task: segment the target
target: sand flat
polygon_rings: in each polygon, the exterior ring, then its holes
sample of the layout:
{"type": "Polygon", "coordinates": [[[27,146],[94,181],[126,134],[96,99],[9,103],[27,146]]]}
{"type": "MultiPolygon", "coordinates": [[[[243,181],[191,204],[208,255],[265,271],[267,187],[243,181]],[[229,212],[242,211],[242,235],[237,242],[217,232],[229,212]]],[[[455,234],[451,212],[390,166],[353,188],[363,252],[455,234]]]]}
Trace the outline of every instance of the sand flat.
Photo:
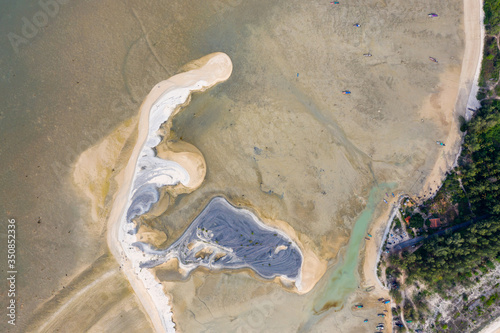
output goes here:
{"type": "MultiPolygon", "coordinates": [[[[398,190],[420,192],[421,182],[411,187],[421,175],[424,181],[442,152],[435,141],[452,129],[440,120],[450,121],[449,115],[421,120],[422,106],[430,95],[445,97],[438,89],[457,82],[442,82],[449,69],[458,74],[464,45],[462,0],[429,4],[417,1],[351,1],[335,7],[323,2],[279,1],[269,2],[257,0],[252,2],[136,3],[126,7],[120,2],[70,4],[18,55],[6,63],[19,61],[23,69],[14,76],[2,66],[0,70],[9,83],[5,88],[7,109],[17,109],[22,100],[24,112],[2,118],[2,132],[6,137],[2,152],[13,158],[2,166],[5,171],[6,194],[3,201],[7,211],[23,217],[22,234],[34,241],[28,250],[39,255],[24,254],[26,278],[40,283],[26,289],[20,320],[27,321],[32,310],[61,289],[74,276],[106,251],[101,238],[83,228],[89,223],[101,227],[91,216],[87,201],[74,196],[73,189],[57,184],[70,184],[69,171],[52,174],[52,165],[71,166],[82,152],[112,132],[122,121],[136,114],[140,103],[155,83],[178,72],[185,62],[220,49],[232,57],[235,73],[222,85],[195,98],[173,121],[174,137],[191,143],[202,152],[207,166],[205,183],[189,195],[182,195],[154,223],[166,237],[165,246],[174,241],[207,203],[204,199],[223,194],[234,202],[258,211],[263,218],[286,221],[299,235],[307,235],[314,251],[332,267],[341,259],[354,222],[365,205],[368,192],[374,182],[398,181],[398,190]],[[32,129],[19,141],[12,131],[22,128],[32,129]],[[426,15],[430,11],[440,13],[439,20],[429,20],[426,15]],[[427,60],[430,55],[440,60],[437,66],[427,60]],[[340,94],[345,88],[353,91],[349,97],[340,94]],[[54,269],[63,264],[69,271],[54,269]],[[26,207],[20,215],[19,201],[26,207]],[[107,26],[105,33],[94,27],[107,26]],[[120,18],[110,24],[109,16],[120,18]],[[356,22],[362,23],[359,29],[351,25],[356,22]],[[62,150],[55,142],[65,142],[62,150]],[[361,57],[369,51],[374,57],[361,57]],[[88,134],[98,127],[98,134],[88,134]]],[[[278,329],[284,325],[296,330],[309,320],[311,299],[321,292],[325,278],[309,293],[301,296],[281,290],[279,286],[252,278],[246,271],[233,274],[200,272],[184,283],[171,283],[177,324],[183,331],[244,327],[255,330],[278,329]]],[[[348,306],[345,311],[328,313],[312,326],[318,330],[334,325],[346,330],[369,328],[357,324],[348,306]]],[[[365,299],[361,292],[348,299],[346,304],[365,299]]],[[[126,146],[120,156],[127,156],[132,152],[126,146]]],[[[108,199],[116,188],[111,181],[108,199]]]]}
{"type": "MultiPolygon", "coordinates": [[[[154,282],[152,275],[147,277],[149,281],[138,281],[138,262],[132,262],[135,258],[128,258],[123,253],[127,253],[127,249],[122,246],[130,246],[130,244],[120,244],[124,241],[120,238],[123,217],[128,208],[127,203],[130,199],[130,192],[136,170],[139,153],[152,131],[151,127],[153,122],[150,115],[150,111],[154,103],[166,92],[176,89],[184,90],[188,89],[204,90],[228,78],[232,70],[232,65],[229,57],[221,53],[217,53],[208,56],[201,67],[173,77],[156,85],[144,101],[140,109],[138,137],[127,166],[123,171],[124,175],[115,198],[108,222],[108,244],[113,254],[120,264],[151,319],[157,331],[173,329],[173,325],[168,322],[172,320],[168,317],[169,307],[167,303],[160,307],[153,295],[155,295],[164,301],[165,295],[161,298],[162,288],[158,287],[154,294],[145,290],[153,287],[144,284],[154,282]],[[199,81],[203,82],[198,88],[194,88],[199,81]]],[[[168,105],[175,108],[186,101],[181,99],[178,105],[168,105]]],[[[169,120],[168,118],[159,123],[169,120]]]]}

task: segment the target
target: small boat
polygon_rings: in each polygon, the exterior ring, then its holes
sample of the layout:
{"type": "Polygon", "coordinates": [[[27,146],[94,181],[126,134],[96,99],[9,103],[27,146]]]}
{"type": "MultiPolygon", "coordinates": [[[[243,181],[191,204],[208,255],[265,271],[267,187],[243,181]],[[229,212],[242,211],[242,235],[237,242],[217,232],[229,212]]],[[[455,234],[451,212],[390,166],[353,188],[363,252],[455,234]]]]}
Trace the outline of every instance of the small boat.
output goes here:
{"type": "Polygon", "coordinates": [[[365,318],[364,323],[367,323],[368,321],[368,319],[366,319],[365,318]]]}
{"type": "Polygon", "coordinates": [[[369,237],[365,237],[365,240],[370,240],[370,238],[369,237]]]}
{"type": "Polygon", "coordinates": [[[360,27],[360,24],[357,23],[352,26],[356,27],[360,27]]]}
{"type": "Polygon", "coordinates": [[[384,199],[384,202],[387,204],[388,203],[386,199],[384,199]]]}
{"type": "Polygon", "coordinates": [[[370,234],[367,235],[370,237],[372,237],[372,235],[370,234]]]}
{"type": "Polygon", "coordinates": [[[396,194],[392,193],[392,196],[395,197],[395,195],[396,194]]]}
{"type": "Polygon", "coordinates": [[[430,13],[429,12],[428,17],[433,18],[440,16],[439,15],[435,13],[430,13]]]}
{"type": "Polygon", "coordinates": [[[385,314],[381,313],[379,313],[378,316],[381,317],[385,317],[385,314]]]}
{"type": "Polygon", "coordinates": [[[444,143],[440,141],[436,141],[436,145],[437,144],[441,146],[445,146],[445,144],[444,143]]]}
{"type": "Polygon", "coordinates": [[[366,53],[362,55],[366,57],[370,57],[373,55],[370,53],[366,53]]]}
{"type": "Polygon", "coordinates": [[[438,62],[435,58],[431,57],[429,57],[429,60],[434,61],[432,62],[438,63],[438,62]]]}
{"type": "Polygon", "coordinates": [[[342,90],[342,94],[347,95],[352,93],[348,90],[344,90],[343,92],[342,90]]]}
{"type": "Polygon", "coordinates": [[[330,4],[338,5],[340,3],[337,1],[331,1],[330,4]]]}

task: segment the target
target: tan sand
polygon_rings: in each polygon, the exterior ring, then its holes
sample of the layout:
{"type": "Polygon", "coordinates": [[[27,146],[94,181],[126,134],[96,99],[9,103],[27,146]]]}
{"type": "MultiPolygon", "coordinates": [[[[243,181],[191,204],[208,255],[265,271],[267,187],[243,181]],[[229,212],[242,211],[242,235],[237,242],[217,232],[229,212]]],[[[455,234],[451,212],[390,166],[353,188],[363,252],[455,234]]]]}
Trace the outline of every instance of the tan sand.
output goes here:
{"type": "MultiPolygon", "coordinates": [[[[247,209],[251,208],[259,219],[260,219],[267,225],[284,232],[295,242],[300,249],[303,256],[303,262],[300,274],[300,281],[296,284],[292,281],[282,278],[275,278],[274,281],[282,285],[286,290],[295,292],[299,294],[305,294],[312,290],[325,273],[327,268],[327,261],[319,257],[313,249],[314,244],[310,238],[303,234],[297,233],[287,222],[268,218],[263,218],[256,208],[248,204],[236,205],[243,206],[247,209]]],[[[178,261],[176,260],[170,260],[156,268],[162,271],[161,275],[168,275],[177,273],[185,278],[188,274],[177,265],[172,263],[178,261]]],[[[261,280],[264,280],[259,277],[251,269],[240,269],[236,270],[226,270],[232,272],[244,271],[261,280]]],[[[283,248],[277,248],[276,251],[287,248],[284,245],[283,248]]],[[[199,267],[198,270],[203,268],[199,267]]],[[[205,269],[203,271],[209,271],[205,269]]]]}
{"type": "MultiPolygon", "coordinates": [[[[100,143],[86,151],[79,159],[74,172],[75,183],[92,199],[93,214],[92,216],[95,222],[99,217],[106,216],[105,212],[99,212],[99,216],[93,211],[102,207],[109,189],[111,179],[110,175],[116,173],[112,166],[119,167],[118,155],[123,149],[128,137],[133,133],[137,120],[132,119],[119,127],[109,136],[100,143]],[[106,185],[106,189],[98,190],[92,186],[96,183],[106,185]],[[103,172],[101,164],[106,164],[107,169],[103,172]],[[108,175],[106,179],[101,179],[103,174],[108,175]]],[[[157,153],[159,157],[177,162],[189,172],[190,182],[186,188],[180,184],[174,189],[166,190],[175,194],[191,191],[200,186],[206,174],[206,165],[202,154],[194,145],[181,141],[166,141],[158,145],[157,153]]],[[[304,262],[302,267],[300,288],[292,288],[296,293],[303,294],[309,292],[324,274],[327,266],[326,260],[320,259],[310,247],[314,243],[302,234],[298,236],[290,225],[283,221],[272,221],[268,219],[266,223],[275,227],[289,234],[300,247],[304,257],[304,262]],[[301,240],[305,240],[306,244],[301,240]]],[[[137,236],[139,240],[148,242],[158,247],[166,241],[166,234],[160,231],[141,224],[137,236]]],[[[168,196],[163,196],[164,203],[158,203],[147,215],[151,217],[160,215],[168,206],[168,196]]],[[[289,281],[281,279],[275,280],[288,290],[293,284],[289,281]]],[[[168,137],[168,129],[171,123],[171,118],[162,130],[168,137]]],[[[124,173],[120,172],[116,179],[118,183],[123,182],[124,173]]],[[[202,62],[195,62],[188,66],[204,64],[206,60],[202,62]]],[[[186,276],[179,271],[180,276],[186,276]]],[[[169,261],[168,266],[173,267],[169,261]]],[[[162,266],[162,271],[166,268],[162,266]]]]}
{"type": "Polygon", "coordinates": [[[482,0],[464,0],[464,18],[465,46],[459,80],[456,82],[456,68],[448,70],[442,77],[438,92],[430,96],[423,108],[421,113],[423,118],[430,118],[439,119],[443,133],[443,138],[435,139],[445,142],[446,146],[442,148],[442,153],[425,182],[419,196],[434,194],[444,179],[446,172],[452,168],[456,162],[457,155],[460,150],[462,134],[459,130],[459,116],[464,116],[468,113],[467,106],[470,95],[478,91],[472,86],[477,83],[477,78],[482,58],[482,5],[482,0]]]}
{"type": "Polygon", "coordinates": [[[286,233],[300,248],[303,256],[303,263],[301,269],[301,278],[300,285],[295,291],[300,294],[305,294],[311,291],[326,271],[327,267],[327,261],[318,257],[311,247],[313,243],[306,235],[297,233],[289,224],[284,221],[278,220],[273,220],[265,219],[264,222],[269,225],[286,233]]]}
{"type": "Polygon", "coordinates": [[[74,183],[85,197],[91,201],[90,213],[91,219],[87,219],[89,231],[94,234],[100,235],[105,227],[105,222],[109,212],[109,205],[106,204],[106,198],[110,191],[113,176],[115,175],[119,166],[118,162],[120,154],[136,127],[137,123],[137,118],[131,118],[121,124],[109,135],[99,143],[82,153],[79,157],[74,166],[72,175],[74,183]]]}
{"type": "MultiPolygon", "coordinates": [[[[418,177],[408,176],[421,162],[423,154],[414,153],[422,146],[421,137],[434,138],[437,131],[416,118],[424,98],[436,84],[438,72],[423,68],[429,64],[423,45],[433,48],[440,63],[447,63],[448,54],[460,59],[462,37],[456,23],[461,11],[461,1],[439,2],[443,14],[437,22],[423,19],[427,9],[425,4],[410,4],[399,0],[388,6],[380,2],[343,4],[339,8],[328,4],[295,1],[277,2],[244,2],[215,11],[210,2],[201,6],[175,1],[160,5],[134,6],[134,16],[119,2],[91,5],[77,4],[55,20],[71,29],[71,38],[85,31],[82,43],[65,45],[65,51],[56,57],[51,56],[65,38],[57,24],[23,50],[27,66],[32,63],[29,75],[60,93],[37,95],[37,103],[27,101],[33,110],[42,104],[58,112],[49,113],[48,119],[68,115],[68,105],[75,111],[84,103],[88,104],[88,112],[76,112],[48,135],[53,142],[71,143],[82,138],[73,135],[97,123],[88,120],[110,117],[107,107],[113,99],[124,96],[136,103],[140,102],[152,85],[174,72],[188,59],[212,52],[214,45],[229,51],[238,71],[222,91],[199,95],[189,106],[196,116],[183,112],[179,115],[177,133],[203,150],[209,168],[207,179],[197,191],[177,201],[182,213],[172,207],[168,217],[178,225],[171,227],[166,219],[157,219],[169,230],[184,229],[202,205],[200,198],[222,192],[237,196],[243,194],[262,211],[287,222],[298,232],[310,236],[322,257],[334,265],[338,249],[347,244],[352,223],[363,207],[362,197],[374,179],[357,165],[350,167],[353,147],[344,150],[341,143],[351,141],[358,148],[378,161],[400,163],[381,171],[382,167],[375,165],[374,172],[378,180],[393,177],[396,182],[418,177]],[[113,47],[102,49],[102,43],[95,43],[95,27],[105,24],[110,12],[121,17],[110,28],[110,34],[98,37],[113,47]],[[86,71],[76,71],[75,58],[88,66],[86,71]],[[352,97],[341,96],[340,91],[347,88],[353,91],[352,97]],[[253,146],[263,148],[263,155],[254,157],[253,146]],[[363,20],[361,29],[350,29],[352,23],[363,20]],[[97,53],[103,61],[86,63],[97,53]],[[361,56],[367,50],[374,54],[370,59],[361,56]],[[136,38],[147,33],[148,42],[136,38]],[[115,64],[123,64],[123,70],[116,70],[115,64]],[[262,193],[272,189],[277,195],[262,193]],[[76,76],[81,83],[77,86],[73,81],[76,76]]],[[[200,274],[175,286],[183,292],[188,284],[200,289],[179,296],[174,301],[187,302],[194,316],[215,332],[245,320],[245,307],[260,306],[277,294],[287,299],[266,315],[260,330],[287,327],[294,331],[307,314],[307,303],[318,288],[306,295],[284,292],[278,285],[247,278],[245,274],[200,274]],[[219,302],[211,292],[218,281],[221,295],[219,302]],[[216,318],[210,316],[207,305],[216,318]]],[[[64,272],[40,273],[42,266],[66,265],[75,260],[65,257],[57,261],[53,252],[43,260],[33,260],[31,277],[48,277],[54,281],[64,278],[64,272]]],[[[356,314],[346,311],[345,316],[330,312],[331,324],[345,332],[369,330],[367,325],[356,326],[356,314]]],[[[33,156],[60,159],[61,151],[52,154],[41,145],[29,149],[33,156]]],[[[179,321],[188,325],[198,325],[188,311],[178,311],[179,321]]],[[[47,200],[33,207],[34,214],[55,210],[47,200]]],[[[29,289],[36,294],[38,289],[53,290],[62,287],[39,280],[44,286],[29,289]]],[[[135,114],[139,105],[128,104],[122,112],[128,116],[135,114]]],[[[52,179],[38,188],[29,185],[37,195],[41,188],[50,188],[59,194],[59,188],[49,187],[52,179]]],[[[14,100],[20,100],[32,93],[23,88],[14,100]]],[[[15,166],[17,171],[30,168],[19,161],[15,166]]],[[[62,238],[58,235],[52,238],[58,245],[62,238]]],[[[83,238],[83,249],[87,248],[88,239],[83,238]]],[[[25,201],[26,191],[17,199],[25,201]]]]}
{"type": "MultiPolygon", "coordinates": [[[[439,140],[447,143],[440,157],[436,162],[430,174],[425,180],[420,196],[429,195],[430,188],[434,193],[446,176],[446,172],[453,167],[460,149],[462,134],[459,130],[458,115],[465,116],[467,101],[472,90],[472,85],[478,65],[482,60],[480,32],[482,28],[479,14],[482,10],[482,2],[477,0],[464,0],[465,48],[460,74],[458,82],[457,68],[452,68],[446,71],[441,77],[441,82],[437,93],[431,95],[424,104],[421,113],[423,119],[432,119],[438,123],[442,129],[444,138],[439,140]]],[[[374,236],[372,241],[366,241],[363,264],[363,283],[368,286],[375,286],[375,292],[389,297],[388,292],[378,282],[376,275],[376,265],[378,254],[385,228],[388,222],[388,218],[392,207],[387,207],[372,224],[369,232],[374,236]]],[[[486,332],[492,332],[500,326],[500,322],[498,319],[495,327],[486,332]]],[[[397,201],[391,198],[394,205],[397,201]]]]}
{"type": "Polygon", "coordinates": [[[161,82],[155,86],[146,98],[140,108],[138,135],[137,141],[126,168],[122,171],[117,180],[119,184],[119,189],[116,194],[108,221],[108,229],[107,240],[111,251],[120,264],[128,278],[137,296],[138,296],[151,319],[157,332],[162,332],[164,329],[161,319],[149,293],[146,291],[142,281],[138,281],[131,262],[123,254],[122,246],[118,241],[118,229],[120,226],[120,220],[124,213],[127,203],[138,155],[148,135],[149,123],[149,113],[152,105],[165,91],[179,87],[188,86],[192,85],[200,74],[195,71],[203,71],[203,77],[207,78],[209,82],[203,90],[215,85],[220,82],[227,80],[231,74],[232,66],[230,59],[224,53],[214,53],[203,58],[207,61],[202,67],[192,71],[174,76],[167,80],[161,82]],[[207,63],[212,60],[210,64],[207,63]]]}
{"type": "Polygon", "coordinates": [[[167,237],[165,233],[161,231],[157,230],[145,225],[141,225],[137,233],[137,240],[143,242],[150,244],[151,244],[157,248],[161,248],[161,247],[167,239],[167,237]]]}
{"type": "Polygon", "coordinates": [[[173,142],[171,141],[164,144],[162,142],[158,147],[157,156],[163,159],[170,160],[178,163],[190,174],[190,179],[187,188],[193,190],[200,186],[205,178],[206,170],[206,164],[202,154],[196,147],[186,142],[178,141],[173,142]]]}
{"type": "Polygon", "coordinates": [[[105,255],[96,260],[93,265],[76,276],[48,301],[35,312],[31,325],[23,331],[48,333],[55,332],[79,332],[86,328],[91,328],[90,331],[97,332],[112,332],[116,331],[125,332],[150,332],[151,325],[138,299],[131,291],[127,280],[124,275],[120,273],[118,265],[113,257],[105,255]]]}
{"type": "Polygon", "coordinates": [[[490,324],[480,331],[480,333],[500,333],[500,318],[497,318],[496,320],[490,323],[490,324]]]}

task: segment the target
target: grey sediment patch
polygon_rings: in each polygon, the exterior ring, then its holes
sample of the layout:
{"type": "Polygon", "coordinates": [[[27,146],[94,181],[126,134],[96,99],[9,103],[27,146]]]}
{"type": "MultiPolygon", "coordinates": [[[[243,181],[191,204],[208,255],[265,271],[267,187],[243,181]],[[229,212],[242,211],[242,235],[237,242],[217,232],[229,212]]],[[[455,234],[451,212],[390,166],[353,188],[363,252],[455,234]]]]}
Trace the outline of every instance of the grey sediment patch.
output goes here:
{"type": "Polygon", "coordinates": [[[141,216],[149,211],[154,203],[158,202],[159,198],[158,190],[155,186],[151,185],[146,185],[138,188],[137,189],[131,199],[131,204],[127,212],[127,216],[126,218],[127,222],[131,223],[133,218],[137,216],[141,216]]]}
{"type": "Polygon", "coordinates": [[[265,279],[271,279],[279,276],[294,280],[300,278],[300,272],[303,260],[302,254],[299,248],[285,233],[267,226],[248,210],[232,206],[224,197],[214,197],[196,218],[178,240],[165,250],[154,249],[148,244],[140,242],[132,244],[145,253],[159,256],[152,260],[142,263],[141,267],[155,267],[173,258],[177,258],[181,266],[190,271],[200,266],[211,269],[236,269],[249,268],[265,279]]]}

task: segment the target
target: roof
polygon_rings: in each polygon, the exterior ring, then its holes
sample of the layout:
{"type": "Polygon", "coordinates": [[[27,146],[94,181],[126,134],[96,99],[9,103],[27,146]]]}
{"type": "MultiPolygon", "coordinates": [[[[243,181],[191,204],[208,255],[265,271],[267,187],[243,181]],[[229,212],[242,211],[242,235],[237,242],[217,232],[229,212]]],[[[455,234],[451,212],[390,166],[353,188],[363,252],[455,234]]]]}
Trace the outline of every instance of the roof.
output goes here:
{"type": "Polygon", "coordinates": [[[412,217],[409,216],[405,218],[405,222],[408,224],[409,224],[410,218],[412,217]]]}
{"type": "Polygon", "coordinates": [[[432,228],[436,228],[440,227],[440,218],[432,218],[434,219],[429,219],[430,223],[431,223],[430,226],[432,228]]]}

